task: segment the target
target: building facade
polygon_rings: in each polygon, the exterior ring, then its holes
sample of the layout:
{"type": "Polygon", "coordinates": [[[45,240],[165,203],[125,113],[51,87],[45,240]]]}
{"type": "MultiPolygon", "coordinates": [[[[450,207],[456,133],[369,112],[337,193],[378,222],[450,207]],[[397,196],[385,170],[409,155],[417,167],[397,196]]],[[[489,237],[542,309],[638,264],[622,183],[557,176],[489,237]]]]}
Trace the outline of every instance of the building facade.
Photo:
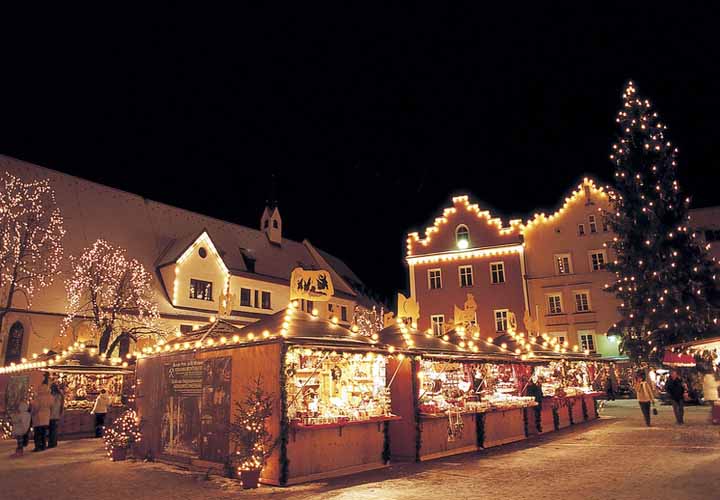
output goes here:
{"type": "Polygon", "coordinates": [[[88,318],[79,318],[66,335],[60,335],[66,312],[65,280],[70,274],[69,257],[78,255],[100,238],[127,250],[128,256],[141,262],[154,276],[153,284],[160,315],[161,330],[184,332],[203,325],[223,312],[223,319],[239,326],[246,326],[287,306],[290,296],[289,279],[292,268],[323,269],[329,272],[336,292],[330,302],[302,304],[309,310],[316,309],[321,317],[337,317],[340,323],[352,323],[355,305],[368,305],[372,303],[360,290],[365,288],[360,279],[339,259],[314,246],[307,240],[300,242],[283,237],[281,216],[277,207],[265,207],[257,230],[160,203],[133,194],[0,155],[0,172],[8,172],[24,180],[47,179],[55,191],[56,200],[63,216],[66,230],[62,271],[50,286],[39,290],[29,304],[17,293],[0,331],[0,363],[18,362],[45,348],[61,349],[76,340],[94,341],[88,318]],[[221,301],[232,298],[230,311],[221,310],[221,301]]]}
{"type": "MultiPolygon", "coordinates": [[[[524,223],[514,220],[506,224],[470,202],[467,196],[453,197],[453,207],[446,208],[422,236],[415,232],[408,235],[406,261],[408,266],[410,294],[420,305],[419,328],[432,328],[436,335],[452,327],[454,306],[462,307],[468,293],[473,294],[476,304],[477,325],[482,336],[492,336],[505,330],[507,313],[513,313],[521,330],[531,328],[604,356],[619,356],[618,340],[606,332],[619,319],[618,302],[613,295],[603,291],[604,286],[612,282],[612,276],[604,267],[614,258],[609,245],[614,235],[601,216],[609,206],[608,194],[587,177],[568,195],[560,208],[552,214],[538,213],[524,223]]],[[[708,249],[711,257],[720,257],[720,248],[714,248],[711,243],[720,239],[720,206],[690,210],[691,225],[709,245],[708,249]]]]}

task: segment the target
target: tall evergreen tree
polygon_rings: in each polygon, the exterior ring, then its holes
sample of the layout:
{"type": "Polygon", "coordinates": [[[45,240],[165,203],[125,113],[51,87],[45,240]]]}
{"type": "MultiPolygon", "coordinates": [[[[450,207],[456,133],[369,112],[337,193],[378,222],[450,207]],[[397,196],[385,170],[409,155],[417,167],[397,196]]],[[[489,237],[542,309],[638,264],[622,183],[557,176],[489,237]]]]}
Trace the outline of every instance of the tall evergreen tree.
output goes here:
{"type": "Polygon", "coordinates": [[[622,318],[609,332],[621,337],[621,349],[634,360],[655,361],[661,359],[666,345],[701,338],[716,324],[718,298],[715,263],[707,256],[705,248],[689,226],[688,206],[691,200],[682,194],[677,178],[677,150],[667,138],[667,128],[647,99],[641,98],[632,82],[628,82],[623,93],[623,105],[617,116],[620,132],[617,143],[613,144],[610,159],[615,163],[614,187],[610,192],[612,210],[605,215],[616,236],[610,244],[616,256],[607,268],[614,273],[615,282],[606,286],[606,291],[614,293],[620,302],[619,312],[622,318]]]}

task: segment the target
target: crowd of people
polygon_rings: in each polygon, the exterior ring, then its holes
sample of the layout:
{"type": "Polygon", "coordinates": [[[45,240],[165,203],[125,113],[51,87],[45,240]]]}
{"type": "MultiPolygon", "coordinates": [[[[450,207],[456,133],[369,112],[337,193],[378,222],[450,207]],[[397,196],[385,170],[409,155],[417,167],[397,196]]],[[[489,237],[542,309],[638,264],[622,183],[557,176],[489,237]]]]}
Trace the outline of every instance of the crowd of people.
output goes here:
{"type": "MultiPolygon", "coordinates": [[[[31,452],[41,452],[57,446],[59,422],[63,414],[65,405],[64,396],[58,384],[49,384],[46,379],[39,387],[36,394],[29,401],[21,401],[14,410],[10,411],[11,433],[17,444],[16,449],[10,458],[20,458],[24,456],[24,450],[29,444],[29,438],[32,430],[34,448],[31,452]]],[[[106,390],[102,389],[94,404],[92,412],[95,416],[95,437],[102,437],[105,423],[105,418],[111,400],[106,390]]]]}

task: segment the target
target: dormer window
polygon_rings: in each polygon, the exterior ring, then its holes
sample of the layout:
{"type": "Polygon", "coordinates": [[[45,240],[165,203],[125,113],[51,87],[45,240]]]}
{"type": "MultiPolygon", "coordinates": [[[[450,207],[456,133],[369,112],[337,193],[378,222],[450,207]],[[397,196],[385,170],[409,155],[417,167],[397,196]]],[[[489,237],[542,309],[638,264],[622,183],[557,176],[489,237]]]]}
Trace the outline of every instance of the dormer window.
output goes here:
{"type": "Polygon", "coordinates": [[[467,226],[463,224],[456,227],[456,242],[457,248],[461,249],[465,249],[470,246],[469,237],[469,230],[467,226]]]}

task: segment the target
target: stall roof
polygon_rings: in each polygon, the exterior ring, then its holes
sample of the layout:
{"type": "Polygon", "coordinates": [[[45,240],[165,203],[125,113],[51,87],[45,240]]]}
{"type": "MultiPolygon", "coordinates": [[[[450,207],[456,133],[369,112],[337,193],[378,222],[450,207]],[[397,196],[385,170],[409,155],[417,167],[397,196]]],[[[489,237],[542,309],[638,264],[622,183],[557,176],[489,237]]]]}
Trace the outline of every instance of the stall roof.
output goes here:
{"type": "Polygon", "coordinates": [[[408,352],[429,353],[453,355],[467,355],[468,351],[453,343],[434,336],[423,333],[417,330],[402,324],[396,323],[385,328],[378,333],[378,339],[381,343],[400,351],[408,352]]]}
{"type": "Polygon", "coordinates": [[[197,341],[204,342],[209,338],[217,340],[223,337],[230,338],[234,335],[242,335],[242,328],[236,326],[223,319],[218,319],[215,321],[207,324],[197,329],[168,340],[168,344],[172,345],[177,343],[190,342],[194,344],[197,341]]]}
{"type": "Polygon", "coordinates": [[[126,368],[130,363],[134,363],[134,359],[124,361],[117,358],[105,358],[97,354],[97,346],[77,342],[72,346],[59,353],[51,350],[47,350],[36,358],[26,363],[1,368],[0,373],[11,373],[29,370],[38,370],[52,372],[119,375],[132,373],[132,369],[126,368]]]}

